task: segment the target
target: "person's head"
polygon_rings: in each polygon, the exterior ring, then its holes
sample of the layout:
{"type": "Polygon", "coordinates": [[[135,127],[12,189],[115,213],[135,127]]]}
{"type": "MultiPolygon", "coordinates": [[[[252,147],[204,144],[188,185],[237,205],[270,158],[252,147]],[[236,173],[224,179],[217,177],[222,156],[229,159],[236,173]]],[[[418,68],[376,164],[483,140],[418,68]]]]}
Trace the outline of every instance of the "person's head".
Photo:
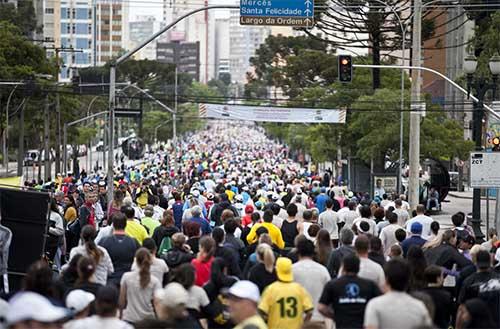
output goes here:
{"type": "Polygon", "coordinates": [[[488,233],[488,238],[490,239],[494,239],[497,235],[497,230],[494,228],[489,228],[488,233]]]}
{"type": "Polygon", "coordinates": [[[234,219],[228,219],[224,224],[224,230],[226,234],[234,235],[235,232],[238,227],[238,222],[234,219]]]}
{"type": "Polygon", "coordinates": [[[223,223],[229,219],[234,219],[234,215],[233,211],[229,209],[225,209],[222,213],[221,215],[221,219],[222,223],[223,223]]]}
{"type": "Polygon", "coordinates": [[[148,250],[151,254],[151,255],[155,255],[157,250],[157,246],[155,240],[151,238],[147,238],[143,240],[143,242],[142,246],[148,250]]]}
{"type": "Polygon", "coordinates": [[[309,236],[313,239],[316,239],[317,237],[317,235],[321,229],[321,226],[317,224],[313,224],[311,225],[310,225],[307,232],[309,236]]]}
{"type": "Polygon", "coordinates": [[[273,218],[274,214],[271,209],[268,209],[264,211],[263,218],[264,222],[268,223],[272,223],[273,218]]]}
{"type": "Polygon", "coordinates": [[[347,246],[353,245],[352,244],[354,238],[354,234],[352,230],[348,228],[342,228],[339,235],[339,239],[342,245],[347,246]]]}
{"type": "Polygon", "coordinates": [[[253,224],[254,222],[254,224],[259,222],[261,218],[260,214],[259,212],[255,212],[251,214],[251,220],[253,224]]]}
{"type": "Polygon", "coordinates": [[[383,221],[383,220],[385,216],[385,212],[383,208],[379,207],[374,211],[373,215],[377,223],[378,222],[383,221]]]}
{"type": "Polygon", "coordinates": [[[95,297],[93,294],[80,289],[75,289],[68,293],[65,299],[65,304],[67,308],[75,313],[74,319],[81,319],[89,316],[91,303],[95,301],[95,297]]]}
{"type": "Polygon", "coordinates": [[[86,251],[89,256],[94,260],[96,264],[100,264],[99,263],[103,254],[103,252],[99,249],[95,243],[96,231],[94,227],[90,225],[87,225],[82,228],[81,235],[81,239],[85,246],[86,251]]]}
{"type": "Polygon", "coordinates": [[[423,227],[421,223],[419,222],[415,222],[411,224],[410,230],[412,235],[419,236],[422,234],[423,227]]]}
{"type": "Polygon", "coordinates": [[[299,258],[310,258],[314,257],[315,253],[315,249],[314,244],[313,242],[307,239],[298,239],[296,245],[295,245],[299,258]]]}
{"type": "Polygon", "coordinates": [[[150,270],[153,260],[153,258],[149,250],[143,247],[137,250],[135,254],[135,261],[139,270],[140,286],[142,289],[146,289],[149,284],[151,280],[151,274],[150,270]]]}
{"type": "Polygon", "coordinates": [[[417,204],[416,211],[417,215],[422,215],[424,214],[426,209],[424,205],[420,204],[418,206],[417,204]]]}
{"type": "Polygon", "coordinates": [[[230,315],[234,322],[238,324],[257,314],[257,308],[260,298],[259,288],[251,281],[242,280],[235,283],[227,292],[227,299],[229,306],[230,315]]]}
{"type": "Polygon", "coordinates": [[[451,216],[451,218],[452,222],[455,227],[461,227],[463,224],[465,220],[465,216],[463,212],[458,212],[451,216]]]}
{"type": "Polygon", "coordinates": [[[163,214],[162,218],[160,221],[161,225],[167,227],[172,227],[176,224],[175,223],[172,210],[165,210],[163,214]]]}
{"type": "Polygon", "coordinates": [[[270,208],[275,216],[277,216],[279,213],[281,209],[281,207],[276,203],[272,203],[270,207],[270,208]]]}
{"type": "Polygon", "coordinates": [[[349,200],[348,205],[349,210],[354,211],[356,209],[357,205],[358,204],[354,201],[350,201],[349,200]]]}
{"type": "Polygon", "coordinates": [[[317,235],[316,243],[319,249],[323,248],[327,248],[331,250],[332,246],[332,244],[329,232],[325,229],[320,229],[317,235]]]}
{"type": "Polygon", "coordinates": [[[82,257],[78,262],[77,269],[78,267],[78,282],[81,283],[89,283],[94,275],[96,268],[96,264],[94,260],[92,258],[88,257],[82,257]]]}
{"type": "Polygon", "coordinates": [[[262,244],[266,244],[272,247],[273,245],[272,239],[268,233],[263,233],[259,235],[258,241],[258,245],[262,244]]]}
{"type": "Polygon", "coordinates": [[[191,213],[192,217],[197,218],[201,216],[202,212],[202,211],[201,207],[197,205],[197,206],[192,207],[191,209],[191,213]]]}
{"type": "Polygon", "coordinates": [[[488,270],[491,266],[491,257],[488,251],[484,250],[482,247],[478,246],[479,247],[477,252],[473,260],[479,272],[480,271],[484,271],[488,270]]]}
{"type": "Polygon", "coordinates": [[[431,231],[436,237],[438,234],[440,229],[440,225],[439,222],[435,221],[433,221],[430,226],[431,231]]]}
{"type": "Polygon", "coordinates": [[[359,257],[366,257],[367,253],[368,255],[369,245],[369,240],[367,236],[363,235],[359,235],[356,240],[354,246],[357,253],[359,257]]]}
{"type": "Polygon", "coordinates": [[[350,254],[343,258],[342,263],[343,275],[355,275],[359,272],[360,266],[360,258],[353,254],[350,254]]]}
{"type": "Polygon", "coordinates": [[[398,209],[402,207],[402,200],[400,199],[396,199],[394,202],[396,209],[398,209]]]}
{"type": "Polygon", "coordinates": [[[303,220],[306,222],[308,222],[312,220],[313,216],[313,214],[311,210],[305,210],[303,213],[303,220]]]}
{"type": "Polygon", "coordinates": [[[183,223],[183,228],[185,235],[189,238],[196,237],[200,236],[201,232],[201,225],[197,222],[192,221],[188,221],[183,223]]]}
{"type": "Polygon", "coordinates": [[[153,305],[158,319],[165,321],[167,320],[174,321],[185,317],[186,307],[189,299],[189,295],[185,288],[180,283],[172,282],[163,288],[154,292],[153,305]]]}
{"type": "Polygon", "coordinates": [[[188,290],[194,285],[195,281],[195,268],[189,263],[184,263],[175,268],[172,272],[171,277],[171,282],[177,282],[181,284],[186,290],[188,290]]]}
{"type": "Polygon", "coordinates": [[[121,213],[114,213],[112,216],[112,223],[114,231],[124,231],[126,227],[127,223],[127,219],[125,215],[124,214],[120,212],[121,213]]]}
{"type": "Polygon", "coordinates": [[[257,258],[258,262],[262,263],[265,267],[268,272],[271,273],[273,272],[275,257],[274,253],[270,245],[266,243],[262,243],[257,246],[256,253],[257,258]]]}
{"type": "Polygon", "coordinates": [[[402,258],[403,254],[403,250],[402,250],[401,246],[397,245],[392,245],[390,248],[389,254],[389,258],[394,259],[398,259],[402,258]]]}
{"type": "Polygon", "coordinates": [[[283,257],[279,257],[276,262],[276,272],[278,280],[282,282],[292,282],[293,280],[292,263],[290,259],[288,258],[283,257]]]}
{"type": "Polygon", "coordinates": [[[144,213],[145,217],[152,217],[154,214],[154,207],[152,205],[148,204],[144,209],[144,213]]]}
{"type": "Polygon", "coordinates": [[[25,291],[31,291],[47,297],[54,297],[53,272],[50,266],[45,261],[39,260],[30,265],[26,274],[23,281],[23,287],[25,291]]]}
{"type": "MultiPolygon", "coordinates": [[[[205,236],[200,239],[199,244],[199,256],[205,262],[211,259],[214,255],[216,250],[217,240],[214,238],[207,236],[205,236]]],[[[215,228],[213,233],[217,231],[215,228]]],[[[219,237],[219,234],[215,236],[219,237]]],[[[221,230],[223,229],[218,228],[221,230]]]]}
{"type": "Polygon", "coordinates": [[[180,233],[176,233],[174,234],[173,234],[171,239],[172,241],[172,246],[176,248],[181,249],[183,248],[186,242],[186,238],[185,238],[184,234],[180,233]]]}
{"type": "Polygon", "coordinates": [[[442,241],[453,246],[455,246],[457,240],[455,231],[451,230],[446,230],[445,232],[444,230],[442,237],[442,241]]]}
{"type": "Polygon", "coordinates": [[[224,242],[225,234],[224,230],[222,228],[218,227],[216,227],[212,232],[212,237],[215,241],[218,246],[224,242]]]}
{"type": "Polygon", "coordinates": [[[386,215],[386,217],[387,221],[391,224],[396,224],[398,220],[398,215],[396,213],[392,212],[388,212],[386,215]]]}
{"type": "Polygon", "coordinates": [[[365,205],[360,208],[360,216],[363,218],[369,219],[371,216],[372,215],[370,207],[365,205]]]}
{"type": "Polygon", "coordinates": [[[377,179],[376,182],[376,187],[378,188],[382,187],[382,180],[381,179],[377,179]]]}
{"type": "Polygon", "coordinates": [[[334,205],[334,203],[332,199],[330,198],[328,198],[325,203],[326,208],[328,209],[332,209],[334,205]]]}
{"type": "Polygon", "coordinates": [[[441,286],[443,282],[443,272],[442,268],[436,265],[431,265],[427,266],[424,272],[424,277],[426,281],[427,285],[437,286],[441,286]]]}
{"type": "Polygon", "coordinates": [[[124,213],[128,221],[129,220],[133,220],[135,215],[135,213],[134,209],[130,206],[124,206],[121,208],[121,212],[124,213]]]}
{"type": "Polygon", "coordinates": [[[407,288],[409,283],[410,275],[410,269],[407,263],[403,260],[396,259],[392,259],[386,263],[384,267],[384,270],[386,278],[386,285],[393,291],[399,291],[404,292],[407,288]]]}
{"type": "Polygon", "coordinates": [[[296,204],[292,203],[290,203],[287,207],[287,213],[289,217],[295,217],[297,215],[298,209],[296,204]]]}
{"type": "Polygon", "coordinates": [[[397,229],[394,234],[396,239],[399,243],[403,242],[407,237],[407,231],[401,228],[399,229],[397,229]]]}
{"type": "Polygon", "coordinates": [[[371,252],[380,253],[382,253],[382,243],[381,239],[375,236],[372,236],[369,241],[370,246],[369,247],[371,252]]]}

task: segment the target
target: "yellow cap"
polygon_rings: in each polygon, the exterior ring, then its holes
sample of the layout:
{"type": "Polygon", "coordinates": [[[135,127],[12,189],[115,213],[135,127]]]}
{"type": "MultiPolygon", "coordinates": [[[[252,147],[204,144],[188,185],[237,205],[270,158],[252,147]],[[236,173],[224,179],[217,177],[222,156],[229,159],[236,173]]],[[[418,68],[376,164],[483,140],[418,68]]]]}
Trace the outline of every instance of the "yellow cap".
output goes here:
{"type": "Polygon", "coordinates": [[[279,280],[285,282],[289,282],[293,281],[292,263],[290,259],[285,257],[279,257],[276,262],[276,270],[277,276],[279,280]]]}

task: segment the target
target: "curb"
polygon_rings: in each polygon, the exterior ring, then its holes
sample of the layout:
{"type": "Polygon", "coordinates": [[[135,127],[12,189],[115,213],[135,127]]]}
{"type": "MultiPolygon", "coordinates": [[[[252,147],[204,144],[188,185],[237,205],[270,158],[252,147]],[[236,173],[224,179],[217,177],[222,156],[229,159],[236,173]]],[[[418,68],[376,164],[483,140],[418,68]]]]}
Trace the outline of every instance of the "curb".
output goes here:
{"type": "MultiPolygon", "coordinates": [[[[448,196],[455,197],[453,198],[466,199],[473,200],[473,197],[465,196],[452,193],[448,193],[448,196]]],[[[485,197],[481,197],[482,200],[487,200],[487,198],[485,197]]],[[[491,201],[491,198],[490,199],[491,201]]]]}

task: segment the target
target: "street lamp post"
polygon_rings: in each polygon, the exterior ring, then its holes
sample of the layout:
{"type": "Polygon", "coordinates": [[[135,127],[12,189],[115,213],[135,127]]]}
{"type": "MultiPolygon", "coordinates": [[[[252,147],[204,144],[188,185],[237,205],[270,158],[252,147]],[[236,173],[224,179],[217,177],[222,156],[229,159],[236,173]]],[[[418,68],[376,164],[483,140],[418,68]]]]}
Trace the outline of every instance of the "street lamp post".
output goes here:
{"type": "MultiPolygon", "coordinates": [[[[483,148],[483,136],[482,129],[484,113],[483,114],[484,100],[487,92],[491,90],[493,94],[491,99],[495,99],[498,77],[500,73],[500,56],[497,54],[490,59],[489,66],[492,76],[492,80],[491,82],[482,77],[475,77],[473,76],[476,71],[478,63],[474,56],[468,56],[464,62],[464,70],[467,76],[467,84],[468,92],[474,89],[478,100],[474,102],[473,123],[473,139],[475,143],[476,151],[481,151],[483,148]]],[[[477,239],[481,240],[485,237],[481,230],[481,190],[478,188],[473,188],[473,205],[471,222],[476,238],[477,239]]]]}

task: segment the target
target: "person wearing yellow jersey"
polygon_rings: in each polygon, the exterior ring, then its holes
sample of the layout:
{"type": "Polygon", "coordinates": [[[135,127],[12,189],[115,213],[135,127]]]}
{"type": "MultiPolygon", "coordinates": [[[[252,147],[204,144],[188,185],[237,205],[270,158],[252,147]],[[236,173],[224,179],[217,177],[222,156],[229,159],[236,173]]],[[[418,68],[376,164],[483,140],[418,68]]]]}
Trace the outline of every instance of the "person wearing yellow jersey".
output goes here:
{"type": "Polygon", "coordinates": [[[229,306],[230,315],[233,321],[238,325],[233,329],[267,329],[267,326],[263,319],[259,316],[257,307],[260,297],[260,293],[257,285],[250,281],[242,280],[243,281],[238,281],[231,286],[227,292],[227,299],[229,306]]]}
{"type": "Polygon", "coordinates": [[[259,223],[254,225],[247,236],[247,241],[250,245],[257,241],[257,236],[256,232],[259,227],[265,227],[268,231],[269,236],[271,237],[272,241],[278,248],[283,249],[285,245],[280,229],[272,223],[273,218],[274,214],[273,214],[272,210],[269,209],[264,212],[263,217],[264,223],[259,223]]]}
{"type": "Polygon", "coordinates": [[[134,216],[135,212],[133,208],[129,206],[125,206],[123,212],[127,218],[127,224],[125,230],[126,235],[135,239],[142,245],[142,242],[148,237],[148,233],[146,229],[142,225],[135,221],[134,216]]]}
{"type": "Polygon", "coordinates": [[[314,307],[312,299],[306,290],[299,284],[293,281],[292,263],[290,259],[283,257],[279,257],[276,263],[276,272],[278,280],[267,287],[263,292],[258,309],[267,321],[268,329],[300,329],[304,322],[311,320],[312,312],[314,307]]]}

